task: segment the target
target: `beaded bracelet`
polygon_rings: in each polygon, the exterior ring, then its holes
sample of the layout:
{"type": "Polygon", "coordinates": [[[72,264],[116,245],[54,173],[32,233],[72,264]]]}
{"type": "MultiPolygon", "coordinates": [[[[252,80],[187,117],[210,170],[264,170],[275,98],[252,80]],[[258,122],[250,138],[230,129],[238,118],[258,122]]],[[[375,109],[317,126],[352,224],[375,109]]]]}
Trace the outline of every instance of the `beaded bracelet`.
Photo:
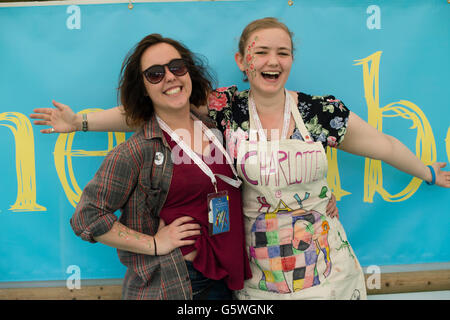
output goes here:
{"type": "Polygon", "coordinates": [[[429,167],[432,175],[432,180],[431,182],[425,181],[428,185],[434,185],[436,180],[436,176],[434,168],[430,165],[427,165],[428,169],[429,167]]]}

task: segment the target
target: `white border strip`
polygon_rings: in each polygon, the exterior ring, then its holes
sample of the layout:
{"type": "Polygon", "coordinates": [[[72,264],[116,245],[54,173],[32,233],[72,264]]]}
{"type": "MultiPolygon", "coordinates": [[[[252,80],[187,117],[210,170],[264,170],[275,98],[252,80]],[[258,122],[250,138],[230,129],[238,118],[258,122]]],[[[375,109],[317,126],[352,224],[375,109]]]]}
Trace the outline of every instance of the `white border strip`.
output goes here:
{"type": "MultiPolygon", "coordinates": [[[[114,1],[108,0],[68,0],[66,1],[40,1],[20,2],[0,3],[0,7],[18,7],[41,6],[58,6],[65,5],[63,6],[72,5],[79,5],[102,4],[111,4],[130,3],[130,0],[118,0],[114,1]]],[[[219,2],[242,1],[249,1],[247,0],[131,0],[131,4],[138,3],[150,3],[173,2],[219,2]]]]}

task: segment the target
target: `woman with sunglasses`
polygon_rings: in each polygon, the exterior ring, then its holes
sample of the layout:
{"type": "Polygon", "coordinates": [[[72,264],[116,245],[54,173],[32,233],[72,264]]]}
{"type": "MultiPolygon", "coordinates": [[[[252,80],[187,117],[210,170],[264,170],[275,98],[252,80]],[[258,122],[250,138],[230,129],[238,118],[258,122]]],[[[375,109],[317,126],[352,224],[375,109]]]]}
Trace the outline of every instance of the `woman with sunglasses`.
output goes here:
{"type": "MultiPolygon", "coordinates": [[[[286,26],[274,18],[265,18],[251,22],[243,31],[235,58],[238,66],[250,83],[250,90],[238,92],[236,87],[223,88],[213,91],[209,98],[208,109],[202,110],[213,119],[226,138],[227,150],[237,163],[238,172],[243,181],[243,200],[247,249],[250,256],[253,278],[245,282],[245,288],[237,293],[238,298],[275,299],[345,299],[366,297],[363,272],[338,219],[329,219],[324,214],[330,196],[325,177],[327,167],[324,147],[331,146],[355,154],[381,160],[407,173],[439,186],[450,187],[450,173],[440,170],[446,164],[436,163],[427,167],[398,140],[379,132],[348,110],[342,102],[332,96],[313,96],[298,92],[286,91],[285,86],[293,61],[293,47],[292,34],[286,26]],[[268,144],[277,150],[277,154],[267,152],[268,144]],[[348,250],[338,250],[343,243],[348,244],[348,250]],[[274,159],[275,167],[271,169],[270,160],[274,159]]],[[[42,114],[33,116],[40,119],[36,124],[51,125],[58,133],[80,130],[82,120],[66,106],[55,102],[56,109],[35,109],[42,114]]],[[[120,115],[120,107],[89,115],[90,129],[100,131],[131,130],[120,115]]],[[[50,133],[52,129],[42,129],[42,133],[50,133]]]]}
{"type": "Polygon", "coordinates": [[[240,182],[223,147],[217,143],[214,134],[190,112],[191,106],[206,104],[207,92],[211,90],[211,78],[205,66],[185,47],[176,41],[154,33],[142,39],[126,59],[122,67],[119,91],[125,117],[137,130],[132,136],[109,153],[92,180],[86,185],[71,221],[74,232],[84,240],[101,243],[117,248],[120,260],[127,268],[124,280],[122,298],[128,299],[231,299],[232,290],[242,289],[244,280],[250,277],[249,263],[244,247],[243,216],[241,206],[240,182]],[[121,213],[119,220],[113,212],[120,209],[121,213]],[[207,162],[212,156],[219,161],[207,162]]]}

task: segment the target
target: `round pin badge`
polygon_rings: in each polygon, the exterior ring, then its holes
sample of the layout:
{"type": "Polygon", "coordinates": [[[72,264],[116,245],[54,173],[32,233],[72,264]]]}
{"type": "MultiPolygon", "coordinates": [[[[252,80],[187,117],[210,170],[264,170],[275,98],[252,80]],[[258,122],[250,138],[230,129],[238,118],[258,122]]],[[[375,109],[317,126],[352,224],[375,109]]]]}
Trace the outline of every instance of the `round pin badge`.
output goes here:
{"type": "Polygon", "coordinates": [[[157,165],[161,165],[163,163],[164,159],[164,155],[160,152],[156,152],[154,162],[157,165]]]}

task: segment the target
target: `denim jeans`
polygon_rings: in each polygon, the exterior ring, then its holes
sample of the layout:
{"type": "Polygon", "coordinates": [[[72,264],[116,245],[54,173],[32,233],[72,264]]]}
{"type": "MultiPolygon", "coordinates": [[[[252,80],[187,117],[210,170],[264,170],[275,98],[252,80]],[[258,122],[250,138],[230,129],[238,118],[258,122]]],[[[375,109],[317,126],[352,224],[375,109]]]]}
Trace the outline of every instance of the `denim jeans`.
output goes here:
{"type": "Polygon", "coordinates": [[[227,286],[224,280],[214,280],[207,278],[200,272],[195,269],[192,262],[185,260],[188,271],[192,287],[193,295],[193,300],[232,300],[232,292],[227,286]]]}

